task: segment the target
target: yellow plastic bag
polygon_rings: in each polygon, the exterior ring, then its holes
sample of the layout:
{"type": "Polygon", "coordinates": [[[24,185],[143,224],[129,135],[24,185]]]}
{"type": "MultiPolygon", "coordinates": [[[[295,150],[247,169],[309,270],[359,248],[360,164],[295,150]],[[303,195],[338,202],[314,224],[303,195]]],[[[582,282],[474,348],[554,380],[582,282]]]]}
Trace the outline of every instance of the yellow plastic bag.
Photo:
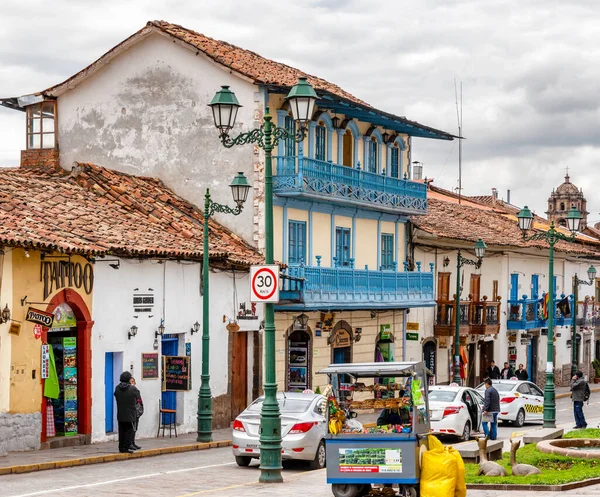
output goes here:
{"type": "Polygon", "coordinates": [[[457,450],[452,447],[446,447],[447,452],[455,458],[457,464],[456,479],[455,490],[454,497],[466,497],[467,493],[466,482],[466,474],[465,469],[464,462],[460,454],[457,450]]]}
{"type": "Polygon", "coordinates": [[[429,450],[423,453],[421,465],[420,494],[421,497],[455,497],[455,491],[458,468],[457,460],[454,455],[450,454],[436,437],[429,435],[428,440],[429,450]]]}

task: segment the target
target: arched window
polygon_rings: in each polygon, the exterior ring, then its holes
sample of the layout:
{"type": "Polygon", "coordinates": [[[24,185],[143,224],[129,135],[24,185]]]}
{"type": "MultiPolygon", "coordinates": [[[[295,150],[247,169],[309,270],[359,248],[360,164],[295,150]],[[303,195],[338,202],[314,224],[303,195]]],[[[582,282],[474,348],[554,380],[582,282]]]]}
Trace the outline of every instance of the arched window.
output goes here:
{"type": "Polygon", "coordinates": [[[390,176],[395,178],[399,178],[399,151],[398,144],[394,143],[390,150],[390,176]]]}
{"type": "Polygon", "coordinates": [[[323,161],[327,160],[326,153],[327,155],[327,130],[322,120],[315,128],[316,147],[315,152],[315,159],[323,161]]]}
{"type": "Polygon", "coordinates": [[[564,202],[561,202],[560,205],[560,211],[564,211],[565,210],[565,206],[564,202]]]}
{"type": "Polygon", "coordinates": [[[378,145],[377,141],[375,137],[371,137],[368,143],[369,147],[368,154],[368,171],[373,173],[377,173],[378,155],[378,145]]]}
{"type": "Polygon", "coordinates": [[[560,219],[558,222],[559,225],[565,227],[567,226],[566,220],[564,219],[560,219]]]}

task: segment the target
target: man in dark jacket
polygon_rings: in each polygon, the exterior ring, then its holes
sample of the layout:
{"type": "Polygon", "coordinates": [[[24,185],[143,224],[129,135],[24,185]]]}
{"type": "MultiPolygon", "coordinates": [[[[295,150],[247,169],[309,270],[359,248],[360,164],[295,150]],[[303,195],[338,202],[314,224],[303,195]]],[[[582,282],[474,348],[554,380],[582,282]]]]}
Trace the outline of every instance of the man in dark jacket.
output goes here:
{"type": "Polygon", "coordinates": [[[130,384],[131,374],[127,371],[120,374],[120,383],[116,386],[114,394],[117,406],[117,417],[119,432],[119,452],[124,453],[133,453],[132,446],[134,439],[134,424],[137,420],[137,413],[136,408],[137,400],[140,395],[139,390],[134,386],[130,384]]]}
{"type": "Polygon", "coordinates": [[[486,373],[487,377],[493,380],[494,379],[500,379],[500,371],[498,367],[496,366],[494,361],[491,361],[489,366],[486,371],[486,373]]]}
{"type": "Polygon", "coordinates": [[[500,376],[501,379],[511,379],[514,375],[514,370],[510,367],[508,362],[505,362],[502,370],[500,376]]]}
{"type": "Polygon", "coordinates": [[[522,381],[526,381],[529,379],[527,370],[524,369],[524,365],[519,363],[519,367],[515,374],[518,380],[522,381]]]}
{"type": "Polygon", "coordinates": [[[484,417],[491,417],[491,421],[482,422],[483,429],[485,436],[492,440],[496,440],[497,436],[497,421],[500,410],[500,403],[498,391],[493,386],[491,378],[487,378],[485,381],[485,391],[483,413],[484,417]],[[489,422],[491,425],[491,430],[488,424],[489,422]]]}
{"type": "Polygon", "coordinates": [[[574,416],[576,425],[574,429],[585,429],[587,426],[583,411],[583,405],[585,398],[585,390],[586,382],[581,371],[577,371],[571,380],[570,389],[572,393],[572,397],[574,409],[574,416]]]}

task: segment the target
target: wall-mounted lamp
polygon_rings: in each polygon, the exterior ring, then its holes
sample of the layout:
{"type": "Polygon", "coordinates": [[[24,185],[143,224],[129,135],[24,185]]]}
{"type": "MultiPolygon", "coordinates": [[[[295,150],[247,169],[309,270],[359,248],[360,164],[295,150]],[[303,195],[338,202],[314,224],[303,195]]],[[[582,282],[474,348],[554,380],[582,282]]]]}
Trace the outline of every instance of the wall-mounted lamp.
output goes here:
{"type": "Polygon", "coordinates": [[[30,256],[30,254],[28,250],[24,250],[26,251],[24,253],[26,258],[29,258],[30,256]]]}
{"type": "Polygon", "coordinates": [[[332,124],[334,129],[338,129],[340,124],[340,118],[336,115],[330,120],[332,120],[332,124]]]}
{"type": "Polygon", "coordinates": [[[165,329],[164,323],[164,319],[161,319],[161,321],[157,331],[155,331],[155,338],[157,339],[160,334],[161,337],[164,333],[165,329]]]}
{"type": "Polygon", "coordinates": [[[297,326],[303,329],[306,329],[309,320],[309,316],[303,313],[295,318],[295,322],[297,326]]]}
{"type": "Polygon", "coordinates": [[[116,270],[120,269],[120,260],[118,259],[93,259],[91,262],[94,264],[100,262],[108,262],[110,267],[116,270]]]}
{"type": "Polygon", "coordinates": [[[136,336],[138,331],[138,327],[134,325],[132,326],[131,326],[130,330],[128,333],[128,339],[130,340],[131,338],[136,336]]]}
{"type": "Polygon", "coordinates": [[[5,323],[9,321],[10,321],[11,316],[11,312],[8,306],[8,304],[7,303],[5,307],[0,314],[0,323],[5,323]]]}
{"type": "Polygon", "coordinates": [[[444,257],[443,262],[443,267],[447,267],[449,265],[450,261],[449,257],[445,256],[447,257],[444,257]]]}
{"type": "Polygon", "coordinates": [[[376,316],[377,318],[377,312],[373,310],[373,311],[370,312],[370,316],[373,320],[376,316]]]}
{"type": "Polygon", "coordinates": [[[382,135],[383,141],[385,145],[388,141],[390,137],[390,134],[386,132],[385,131],[382,135]]]}
{"type": "Polygon", "coordinates": [[[362,328],[355,328],[355,332],[353,337],[352,338],[353,341],[355,342],[359,342],[361,338],[362,334],[362,328]]]}
{"type": "Polygon", "coordinates": [[[196,321],[192,327],[190,331],[190,333],[193,335],[195,333],[199,332],[201,325],[196,321]]]}
{"type": "Polygon", "coordinates": [[[335,334],[332,332],[330,332],[330,334],[327,338],[327,343],[328,345],[332,345],[334,343],[335,339],[335,334]]]}
{"type": "Polygon", "coordinates": [[[158,350],[159,346],[158,339],[156,336],[153,344],[153,346],[154,350],[158,350]]]}

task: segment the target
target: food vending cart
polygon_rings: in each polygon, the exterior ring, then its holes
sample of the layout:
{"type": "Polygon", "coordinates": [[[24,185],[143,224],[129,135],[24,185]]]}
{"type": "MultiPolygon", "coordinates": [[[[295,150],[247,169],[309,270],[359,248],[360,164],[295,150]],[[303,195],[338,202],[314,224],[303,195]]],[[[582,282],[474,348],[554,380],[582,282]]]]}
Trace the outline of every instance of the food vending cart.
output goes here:
{"type": "Polygon", "coordinates": [[[426,369],[424,362],[382,362],[375,363],[333,364],[317,373],[328,375],[329,385],[326,392],[328,400],[327,412],[329,432],[326,439],[327,473],[327,482],[332,485],[332,492],[337,497],[357,497],[366,495],[374,484],[382,485],[386,496],[396,495],[414,497],[419,496],[420,452],[427,449],[427,436],[430,431],[426,369]]]}

